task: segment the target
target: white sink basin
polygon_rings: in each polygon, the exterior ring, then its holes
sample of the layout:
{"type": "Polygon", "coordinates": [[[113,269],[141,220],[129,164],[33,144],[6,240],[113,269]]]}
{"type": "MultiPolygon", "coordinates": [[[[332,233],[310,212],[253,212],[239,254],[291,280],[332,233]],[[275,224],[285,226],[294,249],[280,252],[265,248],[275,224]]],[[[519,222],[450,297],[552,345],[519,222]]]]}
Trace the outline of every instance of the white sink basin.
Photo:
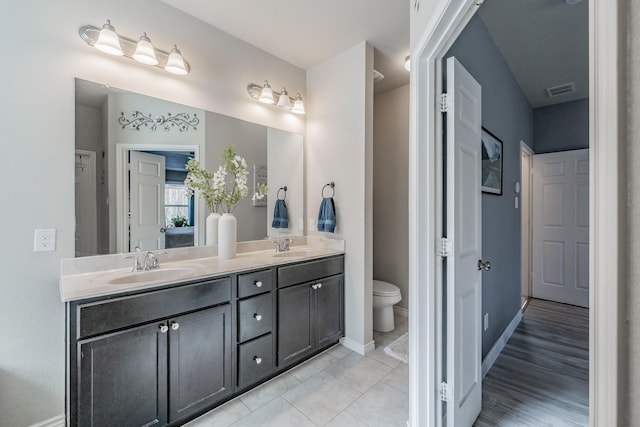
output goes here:
{"type": "Polygon", "coordinates": [[[159,268],[161,269],[145,271],[134,272],[111,279],[106,283],[113,285],[121,285],[132,284],[156,281],[168,281],[185,277],[192,275],[195,272],[193,268],[159,268]]]}
{"type": "Polygon", "coordinates": [[[310,250],[293,250],[289,251],[281,252],[275,254],[274,257],[281,258],[303,257],[308,256],[310,255],[312,251],[310,250]]]}

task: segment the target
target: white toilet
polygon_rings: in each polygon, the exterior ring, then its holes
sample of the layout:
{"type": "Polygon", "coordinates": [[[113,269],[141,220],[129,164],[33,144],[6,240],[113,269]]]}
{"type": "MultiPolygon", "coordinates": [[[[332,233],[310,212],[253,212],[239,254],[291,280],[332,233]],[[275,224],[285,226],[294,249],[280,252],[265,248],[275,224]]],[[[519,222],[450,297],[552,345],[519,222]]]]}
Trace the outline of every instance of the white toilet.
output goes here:
{"type": "Polygon", "coordinates": [[[396,286],[387,282],[377,280],[373,280],[372,284],[373,292],[373,330],[380,332],[392,332],[395,328],[393,306],[402,300],[400,289],[396,286]]]}

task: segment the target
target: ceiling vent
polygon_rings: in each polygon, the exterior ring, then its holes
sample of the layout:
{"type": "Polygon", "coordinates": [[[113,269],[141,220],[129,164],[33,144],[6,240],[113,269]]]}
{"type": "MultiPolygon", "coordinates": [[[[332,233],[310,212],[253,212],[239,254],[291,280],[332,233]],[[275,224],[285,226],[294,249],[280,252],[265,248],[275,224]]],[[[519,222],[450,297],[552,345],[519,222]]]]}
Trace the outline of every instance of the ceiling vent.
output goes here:
{"type": "Polygon", "coordinates": [[[373,75],[374,83],[376,83],[384,79],[384,75],[378,71],[374,69],[373,71],[373,75]]]}
{"type": "Polygon", "coordinates": [[[570,93],[575,92],[575,86],[573,82],[569,82],[571,83],[567,83],[560,85],[552,87],[546,89],[546,91],[549,97],[555,97],[566,94],[570,93]]]}

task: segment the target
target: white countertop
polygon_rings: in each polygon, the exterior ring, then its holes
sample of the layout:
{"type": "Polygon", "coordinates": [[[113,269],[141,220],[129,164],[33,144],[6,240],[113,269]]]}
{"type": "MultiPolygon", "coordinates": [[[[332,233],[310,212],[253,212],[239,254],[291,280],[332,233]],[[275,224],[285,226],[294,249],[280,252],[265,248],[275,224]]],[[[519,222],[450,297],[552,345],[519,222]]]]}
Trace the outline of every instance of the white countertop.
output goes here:
{"type": "MultiPolygon", "coordinates": [[[[92,257],[88,259],[78,258],[63,260],[61,264],[60,293],[63,302],[95,297],[112,295],[142,289],[151,289],[173,283],[263,268],[336,255],[344,253],[344,240],[310,238],[298,238],[288,252],[276,254],[274,249],[249,251],[238,253],[234,259],[222,260],[215,256],[190,259],[182,255],[180,260],[172,260],[170,252],[167,258],[171,260],[163,262],[163,255],[159,255],[160,269],[137,272],[131,272],[131,267],[121,268],[122,260],[127,254],[92,257]],[[116,260],[119,268],[109,268],[109,260],[116,260]],[[86,271],[92,267],[94,271],[86,271]]],[[[252,249],[266,246],[258,241],[258,244],[246,245],[244,249],[252,249]]],[[[201,250],[194,249],[194,254],[202,254],[201,250]]],[[[126,264],[133,264],[130,259],[126,264]]]]}

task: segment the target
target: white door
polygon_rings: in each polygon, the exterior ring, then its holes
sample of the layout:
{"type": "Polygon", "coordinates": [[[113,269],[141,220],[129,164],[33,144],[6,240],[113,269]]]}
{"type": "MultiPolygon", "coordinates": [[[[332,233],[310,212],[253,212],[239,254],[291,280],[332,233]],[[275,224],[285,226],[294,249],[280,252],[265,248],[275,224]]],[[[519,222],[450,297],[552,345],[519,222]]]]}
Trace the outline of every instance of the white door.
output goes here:
{"type": "Polygon", "coordinates": [[[448,58],[447,63],[447,90],[449,103],[447,113],[447,165],[446,188],[447,236],[453,243],[453,255],[446,258],[447,290],[447,345],[446,350],[448,395],[446,418],[448,426],[470,427],[481,411],[482,380],[481,359],[481,301],[482,291],[481,272],[478,267],[481,255],[481,87],[455,58],[448,58]]]}
{"type": "Polygon", "coordinates": [[[521,210],[521,285],[521,294],[523,299],[531,296],[532,271],[531,266],[531,239],[532,229],[531,225],[532,199],[532,181],[533,159],[533,152],[523,143],[521,143],[521,202],[520,206],[521,210]]]}
{"type": "Polygon", "coordinates": [[[535,155],[533,162],[534,175],[533,226],[533,297],[581,306],[588,307],[589,297],[589,149],[535,155]]]}
{"type": "Polygon", "coordinates": [[[80,150],[76,150],[75,157],[75,256],[84,256],[97,255],[97,209],[96,186],[96,157],[95,152],[80,150]]]}
{"type": "Polygon", "coordinates": [[[130,244],[129,251],[133,251],[137,246],[142,250],[150,250],[163,249],[165,245],[165,215],[164,211],[165,177],[165,156],[136,151],[130,151],[129,176],[129,204],[130,244]]]}

